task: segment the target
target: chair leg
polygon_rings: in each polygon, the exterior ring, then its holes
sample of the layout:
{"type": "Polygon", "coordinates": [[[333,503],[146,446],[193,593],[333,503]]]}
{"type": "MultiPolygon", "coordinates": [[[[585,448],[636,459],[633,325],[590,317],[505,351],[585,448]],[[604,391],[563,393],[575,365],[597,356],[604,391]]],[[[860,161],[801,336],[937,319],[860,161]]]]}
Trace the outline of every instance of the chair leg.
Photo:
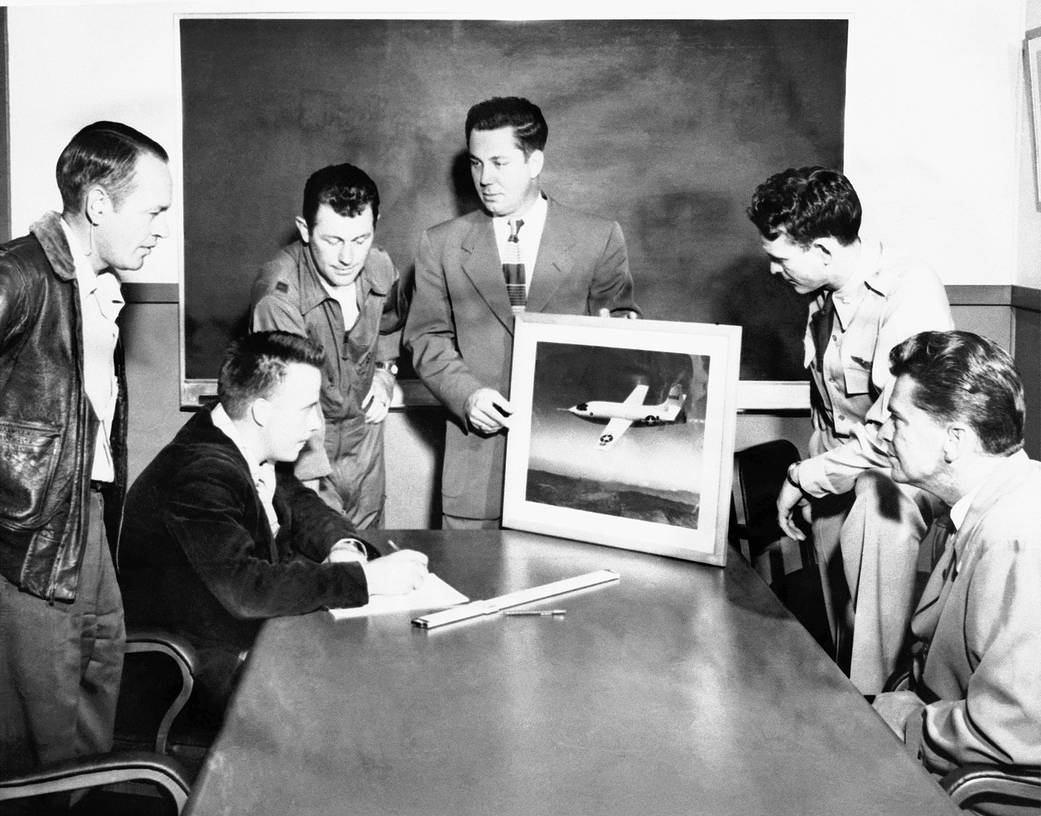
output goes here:
{"type": "Polygon", "coordinates": [[[769,554],[770,571],[771,575],[770,586],[781,602],[787,606],[788,597],[783,552],[779,546],[772,546],[768,552],[769,554]]]}

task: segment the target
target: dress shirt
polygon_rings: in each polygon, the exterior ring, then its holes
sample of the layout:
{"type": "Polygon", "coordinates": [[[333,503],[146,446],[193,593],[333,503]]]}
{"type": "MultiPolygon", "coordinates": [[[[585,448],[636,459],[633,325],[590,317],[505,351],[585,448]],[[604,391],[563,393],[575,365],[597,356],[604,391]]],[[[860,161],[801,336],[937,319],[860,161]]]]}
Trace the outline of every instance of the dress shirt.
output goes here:
{"type": "MultiPolygon", "coordinates": [[[[952,529],[950,536],[953,537],[962,527],[973,501],[985,484],[982,482],[959,499],[951,508],[949,512],[952,529]]],[[[955,567],[956,571],[960,570],[961,566],[961,559],[960,554],[956,556],[955,567]]],[[[1016,459],[1026,457],[1021,451],[1020,454],[1016,459]]]]}
{"type": "Polygon", "coordinates": [[[349,332],[357,321],[360,313],[357,301],[357,280],[345,286],[333,286],[319,273],[317,277],[322,286],[330,296],[340,304],[345,332],[349,332]]]}
{"type": "Polygon", "coordinates": [[[111,272],[95,273],[89,254],[83,249],[65,221],[61,218],[60,222],[73,259],[81,310],[84,353],[83,359],[85,391],[92,408],[100,423],[96,439],[91,475],[93,481],[110,482],[116,477],[110,439],[118,389],[113,355],[120,334],[116,320],[124,305],[118,278],[111,272]]]}
{"type": "Polygon", "coordinates": [[[271,528],[272,536],[277,536],[279,524],[273,503],[276,481],[274,465],[270,462],[260,462],[247,445],[222,405],[218,404],[212,409],[211,418],[213,425],[224,433],[235,445],[247,463],[252,478],[271,528]]]}
{"type": "Polygon", "coordinates": [[[961,528],[973,500],[983,485],[982,483],[956,501],[949,511],[950,518],[955,531],[961,528]]]}
{"type": "Polygon", "coordinates": [[[496,216],[492,218],[493,228],[500,259],[508,259],[512,257],[508,242],[510,232],[509,221],[523,220],[523,225],[517,234],[521,259],[525,269],[525,284],[529,291],[548,210],[547,199],[541,194],[528,210],[505,216],[496,216]]]}
{"type": "MultiPolygon", "coordinates": [[[[271,462],[260,462],[248,447],[222,405],[218,404],[211,410],[211,420],[214,426],[220,430],[234,443],[246,462],[269,523],[273,537],[277,536],[280,526],[273,501],[276,485],[275,465],[271,462]]],[[[326,560],[328,562],[356,560],[365,561],[366,557],[364,546],[357,538],[341,538],[334,543],[326,560]],[[360,553],[360,559],[354,555],[360,553]]]]}

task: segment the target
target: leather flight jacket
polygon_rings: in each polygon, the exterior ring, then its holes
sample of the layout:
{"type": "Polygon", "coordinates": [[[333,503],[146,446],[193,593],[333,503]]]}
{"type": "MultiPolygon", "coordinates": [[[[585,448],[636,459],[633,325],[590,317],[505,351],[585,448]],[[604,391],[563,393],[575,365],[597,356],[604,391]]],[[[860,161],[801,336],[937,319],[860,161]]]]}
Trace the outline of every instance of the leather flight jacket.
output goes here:
{"type": "MultiPolygon", "coordinates": [[[[88,495],[98,421],[85,392],[80,304],[73,260],[57,214],[52,212],[33,225],[29,234],[0,247],[0,575],[28,593],[52,602],[70,602],[75,599],[87,530],[88,495]]],[[[126,381],[121,348],[116,345],[116,373],[119,391],[114,417],[111,442],[116,480],[102,489],[109,543],[116,542],[126,483],[126,381]]]]}

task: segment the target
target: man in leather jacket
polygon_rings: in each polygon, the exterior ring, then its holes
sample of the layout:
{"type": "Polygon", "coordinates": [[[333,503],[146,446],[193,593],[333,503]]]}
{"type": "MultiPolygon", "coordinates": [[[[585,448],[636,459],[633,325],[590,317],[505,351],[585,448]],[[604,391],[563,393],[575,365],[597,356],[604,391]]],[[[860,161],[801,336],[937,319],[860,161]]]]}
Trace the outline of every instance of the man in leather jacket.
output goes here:
{"type": "Polygon", "coordinates": [[[73,756],[109,750],[124,649],[123,610],[109,547],[117,531],[126,477],[126,390],[116,318],[123,304],[117,272],[139,269],[159,240],[169,234],[166,212],[173,192],[166,151],[150,138],[121,123],[96,122],[77,133],[58,159],[56,175],[64,210],[43,216],[26,235],[0,247],[0,766],[8,773],[73,756]]]}

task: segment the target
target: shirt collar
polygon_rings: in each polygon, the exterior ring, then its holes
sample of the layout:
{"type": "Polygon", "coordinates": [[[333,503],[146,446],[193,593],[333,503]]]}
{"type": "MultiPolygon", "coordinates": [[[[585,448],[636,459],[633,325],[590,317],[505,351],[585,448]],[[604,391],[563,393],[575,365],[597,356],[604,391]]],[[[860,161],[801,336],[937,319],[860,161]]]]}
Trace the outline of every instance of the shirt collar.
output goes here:
{"type": "Polygon", "coordinates": [[[534,235],[540,235],[546,220],[548,205],[546,196],[540,193],[535,202],[523,213],[516,213],[504,216],[493,216],[492,220],[497,234],[501,232],[504,238],[509,234],[508,222],[520,218],[524,223],[524,231],[521,236],[534,235]]]}
{"type": "Polygon", "coordinates": [[[125,304],[118,278],[110,270],[99,274],[95,272],[89,254],[81,245],[77,237],[62,216],[59,221],[69,247],[73,261],[75,276],[82,297],[98,292],[98,303],[103,315],[107,318],[114,321],[125,304]]]}
{"type": "MultiPolygon", "coordinates": [[[[335,298],[327,281],[322,277],[314,263],[310,250],[301,240],[292,246],[298,247],[300,255],[298,262],[304,263],[307,273],[299,275],[300,284],[300,309],[306,313],[329,298],[335,298]]],[[[387,295],[387,289],[381,285],[377,277],[370,269],[370,261],[373,252],[377,251],[375,244],[370,250],[369,257],[355,281],[355,292],[362,292],[364,298],[370,290],[377,295],[387,295]]]]}
{"type": "Polygon", "coordinates": [[[956,501],[950,510],[950,516],[952,524],[955,530],[959,530],[963,525],[972,502],[983,486],[982,483],[956,501]]]}
{"type": "Polygon", "coordinates": [[[88,252],[84,249],[70,227],[62,216],[59,221],[69,247],[73,261],[76,278],[84,294],[91,294],[97,287],[97,275],[93,268],[88,252]]]}
{"type": "MultiPolygon", "coordinates": [[[[956,530],[960,529],[964,523],[972,503],[985,485],[992,483],[992,478],[999,472],[996,468],[990,477],[979,484],[955,502],[950,511],[951,520],[956,530]]],[[[999,463],[999,467],[1005,467],[1007,463],[1027,460],[1028,456],[1024,450],[1020,450],[1007,457],[1003,462],[999,463]]]]}
{"type": "Polygon", "coordinates": [[[234,444],[242,455],[254,477],[265,472],[268,468],[262,464],[257,456],[251,451],[232,420],[221,404],[217,403],[211,411],[211,420],[214,426],[224,433],[234,444]]]}
{"type": "Polygon", "coordinates": [[[315,272],[319,283],[328,295],[333,298],[338,300],[349,293],[352,297],[356,298],[356,294],[358,290],[358,283],[361,279],[364,272],[364,268],[356,279],[350,284],[343,286],[333,286],[323,277],[315,272]]]}
{"type": "Polygon", "coordinates": [[[861,240],[861,252],[852,275],[842,287],[834,292],[832,297],[836,315],[843,329],[847,328],[867,290],[872,290],[884,296],[889,291],[889,282],[882,268],[882,247],[878,241],[861,240]]]}

